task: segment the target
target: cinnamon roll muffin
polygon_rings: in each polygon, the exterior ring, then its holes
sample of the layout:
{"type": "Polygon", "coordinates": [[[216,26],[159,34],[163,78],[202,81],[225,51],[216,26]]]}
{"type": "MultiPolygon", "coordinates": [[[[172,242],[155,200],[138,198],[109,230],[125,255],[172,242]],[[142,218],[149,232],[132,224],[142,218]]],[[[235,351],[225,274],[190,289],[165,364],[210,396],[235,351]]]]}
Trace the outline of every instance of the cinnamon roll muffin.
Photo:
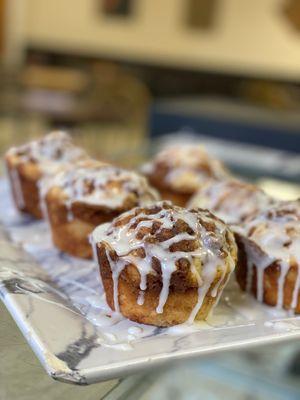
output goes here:
{"type": "Polygon", "coordinates": [[[229,179],[221,181],[210,181],[201,188],[191,199],[189,203],[189,207],[200,207],[209,209],[214,214],[223,220],[228,224],[240,224],[246,219],[271,206],[275,201],[255,185],[240,181],[236,179],[229,179]]]}
{"type": "Polygon", "coordinates": [[[147,177],[151,185],[155,187],[160,193],[163,199],[170,200],[175,204],[181,206],[185,206],[192,195],[210,179],[223,179],[228,177],[228,172],[221,162],[209,156],[200,145],[192,144],[184,145],[180,144],[167,147],[156,156],[153,161],[143,166],[142,171],[147,177]]]}
{"type": "Polygon", "coordinates": [[[41,139],[33,141],[19,147],[13,147],[5,154],[5,160],[13,198],[17,209],[22,212],[28,213],[39,219],[43,217],[40,203],[40,195],[39,186],[42,179],[57,172],[61,168],[68,164],[88,157],[84,151],[73,144],[70,136],[66,133],[62,131],[54,131],[41,139]]]}
{"type": "Polygon", "coordinates": [[[268,210],[246,221],[241,231],[236,235],[239,249],[239,260],[236,271],[237,281],[242,289],[252,293],[256,297],[258,301],[263,302],[271,306],[275,306],[300,313],[300,200],[288,202],[280,202],[273,206],[268,210]]]}
{"type": "Polygon", "coordinates": [[[122,213],[139,205],[147,205],[157,200],[158,196],[157,192],[149,186],[145,178],[134,172],[126,170],[94,160],[87,160],[74,165],[73,169],[67,169],[57,174],[54,178],[49,180],[43,190],[44,203],[51,229],[53,242],[59,249],[71,255],[84,258],[92,258],[92,249],[89,242],[89,235],[97,225],[111,220],[122,213]]]}
{"type": "Polygon", "coordinates": [[[189,210],[173,205],[169,202],[159,202],[147,207],[138,207],[117,217],[110,223],[101,225],[94,230],[92,237],[94,251],[98,258],[102,280],[106,295],[106,299],[111,309],[136,322],[160,326],[168,326],[205,319],[216,304],[235,266],[237,255],[237,251],[234,236],[226,225],[207,210],[197,209],[189,210]]]}

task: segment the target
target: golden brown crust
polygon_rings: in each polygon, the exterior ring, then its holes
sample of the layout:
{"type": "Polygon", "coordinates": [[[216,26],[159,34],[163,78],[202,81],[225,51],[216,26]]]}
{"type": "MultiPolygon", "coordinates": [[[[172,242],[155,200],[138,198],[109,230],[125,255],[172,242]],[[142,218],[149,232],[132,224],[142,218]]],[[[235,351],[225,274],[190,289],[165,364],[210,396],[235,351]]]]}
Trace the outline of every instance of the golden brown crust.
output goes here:
{"type": "Polygon", "coordinates": [[[151,185],[159,191],[163,199],[172,201],[176,205],[185,206],[190,199],[205,183],[211,179],[224,179],[230,175],[224,165],[219,161],[214,159],[207,154],[201,146],[194,144],[188,145],[170,146],[158,153],[152,162],[142,168],[143,172],[148,179],[151,185]]]}
{"type": "MultiPolygon", "coordinates": [[[[276,306],[278,301],[278,283],[281,273],[281,267],[280,262],[274,261],[263,271],[263,296],[262,301],[266,304],[272,306],[276,306]]],[[[240,235],[236,234],[236,240],[238,247],[238,262],[235,270],[236,274],[236,278],[242,290],[246,291],[248,270],[247,259],[247,253],[245,249],[244,240],[240,235]]],[[[291,309],[293,294],[298,272],[299,274],[299,267],[296,263],[290,266],[290,267],[286,275],[283,290],[283,308],[288,310],[291,309]]],[[[257,298],[257,265],[253,264],[252,277],[249,287],[252,294],[257,298]]],[[[297,304],[294,312],[298,314],[300,313],[300,294],[298,294],[297,304]]]]}
{"type": "Polygon", "coordinates": [[[185,207],[192,195],[191,193],[187,193],[177,192],[161,184],[162,183],[158,181],[158,179],[151,177],[153,176],[148,176],[148,180],[150,184],[158,190],[162,199],[170,201],[174,204],[178,206],[185,207]]]}
{"type": "Polygon", "coordinates": [[[97,225],[110,221],[119,214],[115,212],[104,211],[102,208],[98,209],[92,206],[74,203],[69,210],[64,201],[59,188],[52,188],[47,194],[45,198],[45,203],[47,210],[48,217],[51,229],[52,239],[55,246],[64,252],[76,257],[86,258],[88,259],[92,258],[92,249],[88,239],[89,235],[97,225]],[[72,219],[68,219],[71,212],[72,214],[72,219]]]}
{"type": "MultiPolygon", "coordinates": [[[[169,326],[185,322],[189,317],[197,303],[199,294],[199,283],[188,259],[179,256],[176,262],[176,269],[171,275],[167,299],[162,313],[156,312],[163,287],[162,260],[148,254],[147,259],[151,260],[151,272],[146,275],[146,288],[144,292],[144,301],[142,305],[137,304],[140,293],[141,275],[135,262],[127,263],[118,277],[118,306],[122,314],[133,321],[160,326],[169,326]]],[[[172,238],[184,234],[192,235],[195,233],[185,221],[179,218],[175,219],[172,227],[164,228],[162,224],[153,217],[160,210],[171,210],[175,208],[168,203],[160,203],[147,208],[137,208],[116,218],[110,226],[117,231],[125,226],[135,231],[136,240],[141,240],[141,243],[159,244],[168,241],[170,254],[178,252],[178,254],[191,254],[201,246],[197,232],[194,239],[183,239],[172,243],[172,238]]],[[[221,240],[217,228],[217,223],[225,226],[222,222],[214,217],[207,211],[192,210],[190,212],[196,216],[204,229],[209,232],[208,236],[214,241],[213,246],[217,252],[219,262],[224,265],[217,267],[212,281],[208,288],[203,302],[197,314],[195,319],[206,319],[228,279],[232,266],[228,258],[236,259],[236,247],[232,234],[228,232],[221,240]],[[212,294],[215,288],[216,293],[212,294]]],[[[114,296],[114,283],[112,275],[112,268],[122,260],[113,247],[103,239],[96,246],[100,268],[100,272],[106,295],[107,303],[115,311],[114,296]]],[[[137,247],[129,253],[138,259],[146,258],[147,247],[137,247]]],[[[193,263],[196,270],[201,271],[201,263],[195,255],[193,263]]]]}
{"type": "Polygon", "coordinates": [[[40,205],[39,190],[38,184],[41,176],[41,172],[38,166],[32,162],[24,163],[20,163],[17,156],[11,155],[7,155],[5,158],[8,175],[10,183],[11,190],[16,208],[21,212],[28,213],[38,219],[42,219],[42,213],[40,205]]]}
{"type": "Polygon", "coordinates": [[[145,178],[134,173],[94,160],[88,160],[74,165],[72,169],[62,171],[45,185],[45,202],[48,214],[54,244],[63,251],[74,256],[86,258],[92,258],[92,251],[88,236],[100,224],[111,221],[123,212],[128,210],[139,204],[147,203],[155,199],[157,195],[146,182],[145,178]]]}
{"type": "MultiPolygon", "coordinates": [[[[180,282],[179,277],[184,275],[179,273],[172,275],[170,290],[167,301],[161,314],[156,313],[156,309],[158,305],[159,297],[162,287],[161,277],[148,276],[147,281],[147,288],[144,293],[144,302],[142,306],[137,304],[140,288],[140,278],[139,273],[135,266],[132,265],[125,268],[120,275],[118,283],[118,298],[120,310],[123,316],[135,322],[163,327],[184,323],[188,318],[196,304],[198,299],[198,287],[194,285],[187,285],[186,279],[180,282]],[[133,275],[138,276],[138,281],[134,282],[130,279],[133,275]]],[[[105,247],[103,245],[98,248],[98,256],[100,267],[100,272],[106,296],[107,302],[111,309],[115,311],[114,302],[114,296],[113,283],[110,265],[107,258],[105,247]]],[[[220,285],[218,290],[222,291],[228,279],[230,273],[228,269],[224,277],[219,273],[215,278],[205,298],[201,308],[196,317],[197,321],[206,319],[210,312],[216,301],[216,296],[212,296],[211,294],[216,285],[220,285]],[[221,284],[218,283],[222,279],[221,284]]]]}

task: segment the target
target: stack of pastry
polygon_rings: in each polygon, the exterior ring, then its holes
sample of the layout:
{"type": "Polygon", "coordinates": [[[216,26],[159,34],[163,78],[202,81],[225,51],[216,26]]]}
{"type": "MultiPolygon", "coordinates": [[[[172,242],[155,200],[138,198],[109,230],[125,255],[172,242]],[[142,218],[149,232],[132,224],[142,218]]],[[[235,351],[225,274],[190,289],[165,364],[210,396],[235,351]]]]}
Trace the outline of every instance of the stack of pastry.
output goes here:
{"type": "Polygon", "coordinates": [[[149,181],[160,193],[162,198],[174,201],[160,202],[158,192],[149,185],[146,178],[137,173],[87,158],[84,151],[74,146],[69,136],[61,132],[55,132],[40,140],[21,147],[11,149],[6,155],[6,162],[15,201],[19,210],[41,218],[41,198],[51,231],[54,245],[62,251],[77,257],[91,258],[93,253],[98,262],[108,304],[112,309],[135,321],[160,326],[168,326],[194,320],[205,319],[216,304],[236,264],[236,276],[241,288],[254,294],[259,301],[300,312],[299,290],[300,286],[299,258],[300,244],[300,201],[281,203],[277,202],[255,186],[235,179],[230,176],[223,164],[211,157],[198,145],[171,146],[158,154],[143,170],[149,181]]]}
{"type": "Polygon", "coordinates": [[[228,177],[228,172],[223,164],[206,153],[202,146],[194,144],[186,144],[184,145],[176,145],[170,146],[161,151],[151,162],[142,167],[142,171],[147,177],[151,185],[155,187],[160,193],[162,198],[171,201],[175,204],[181,206],[185,206],[192,195],[196,193],[209,179],[220,180],[228,177]]]}
{"type": "Polygon", "coordinates": [[[58,170],[78,160],[87,158],[85,151],[74,145],[69,135],[62,131],[55,131],[41,139],[33,141],[20,147],[13,147],[6,153],[5,160],[14,200],[16,206],[19,211],[28,213],[37,218],[42,218],[42,211],[40,201],[40,184],[42,180],[50,175],[54,175],[58,170]]]}

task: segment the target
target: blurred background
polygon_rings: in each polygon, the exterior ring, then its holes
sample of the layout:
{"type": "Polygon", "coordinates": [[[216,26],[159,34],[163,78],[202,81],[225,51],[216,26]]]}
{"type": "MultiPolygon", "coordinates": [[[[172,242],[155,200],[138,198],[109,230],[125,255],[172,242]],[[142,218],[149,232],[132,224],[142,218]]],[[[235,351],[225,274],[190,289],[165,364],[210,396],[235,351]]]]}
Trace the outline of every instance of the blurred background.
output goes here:
{"type": "Polygon", "coordinates": [[[186,128],[214,138],[296,152],[300,152],[300,0],[170,0],[158,1],[134,0],[0,0],[0,43],[1,77],[0,82],[1,138],[0,149],[4,149],[11,143],[26,141],[28,137],[39,135],[53,127],[67,127],[82,133],[77,138],[97,156],[124,157],[126,162],[133,165],[139,162],[149,138],[186,128]]]}
{"type": "MultiPolygon", "coordinates": [[[[241,175],[257,182],[270,193],[281,198],[294,198],[300,195],[300,0],[20,0],[0,0],[0,155],[12,144],[18,144],[43,134],[53,128],[68,128],[79,144],[84,146],[93,156],[107,159],[131,167],[139,166],[164,141],[186,140],[199,141],[241,175]]],[[[226,399],[300,399],[300,347],[294,342],[271,347],[265,346],[257,350],[201,359],[162,371],[145,385],[145,379],[135,379],[130,399],[139,387],[139,397],[147,399],[226,399]]],[[[24,369],[22,365],[17,383],[12,384],[8,369],[2,371],[6,384],[6,399],[23,399],[24,369]]],[[[27,382],[32,381],[32,391],[37,384],[28,368],[27,382]]]]}

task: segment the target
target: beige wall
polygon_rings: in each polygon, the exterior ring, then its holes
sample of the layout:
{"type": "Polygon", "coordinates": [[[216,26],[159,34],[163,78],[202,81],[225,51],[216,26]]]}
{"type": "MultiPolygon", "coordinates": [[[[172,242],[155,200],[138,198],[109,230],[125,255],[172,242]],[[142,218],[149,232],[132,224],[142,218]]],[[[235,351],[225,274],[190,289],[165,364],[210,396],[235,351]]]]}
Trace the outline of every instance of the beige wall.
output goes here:
{"type": "Polygon", "coordinates": [[[184,24],[184,12],[185,0],[136,0],[135,14],[130,20],[108,19],[95,12],[97,1],[93,0],[8,0],[14,3],[25,3],[23,34],[26,41],[42,46],[85,53],[89,53],[128,58],[135,60],[146,60],[156,63],[188,66],[195,69],[208,68],[216,70],[273,75],[296,79],[300,79],[300,34],[295,33],[280,12],[284,0],[218,0],[216,29],[211,32],[193,32],[188,30],[184,24]]]}

